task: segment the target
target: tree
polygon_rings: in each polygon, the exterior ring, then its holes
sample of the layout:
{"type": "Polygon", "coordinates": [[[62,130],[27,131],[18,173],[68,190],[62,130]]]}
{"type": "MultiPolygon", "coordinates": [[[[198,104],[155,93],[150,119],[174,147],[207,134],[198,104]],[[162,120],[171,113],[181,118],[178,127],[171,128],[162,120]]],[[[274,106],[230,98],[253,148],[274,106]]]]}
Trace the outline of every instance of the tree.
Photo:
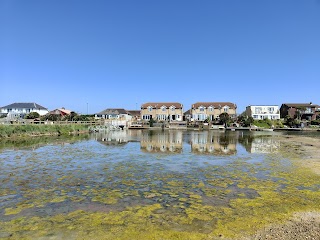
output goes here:
{"type": "Polygon", "coordinates": [[[252,118],[251,116],[247,118],[244,122],[245,126],[250,126],[251,128],[251,125],[254,121],[253,116],[252,118]]]}
{"type": "Polygon", "coordinates": [[[227,123],[229,123],[230,119],[230,117],[228,113],[222,113],[219,115],[220,123],[224,124],[225,127],[227,127],[227,123]]]}
{"type": "Polygon", "coordinates": [[[25,116],[25,119],[35,119],[40,117],[40,114],[36,112],[32,112],[28,114],[25,116]]]}
{"type": "Polygon", "coordinates": [[[306,109],[306,107],[297,107],[295,113],[295,117],[296,119],[301,120],[302,115],[302,111],[303,113],[306,109]]]}
{"type": "Polygon", "coordinates": [[[152,114],[149,122],[149,126],[152,127],[153,127],[154,121],[152,117],[152,114]]]}
{"type": "Polygon", "coordinates": [[[286,126],[287,125],[291,127],[293,127],[295,125],[295,121],[294,118],[289,117],[291,116],[286,116],[285,119],[286,126]]]}
{"type": "Polygon", "coordinates": [[[45,116],[45,120],[54,121],[60,120],[60,116],[56,114],[48,114],[45,116]]]}

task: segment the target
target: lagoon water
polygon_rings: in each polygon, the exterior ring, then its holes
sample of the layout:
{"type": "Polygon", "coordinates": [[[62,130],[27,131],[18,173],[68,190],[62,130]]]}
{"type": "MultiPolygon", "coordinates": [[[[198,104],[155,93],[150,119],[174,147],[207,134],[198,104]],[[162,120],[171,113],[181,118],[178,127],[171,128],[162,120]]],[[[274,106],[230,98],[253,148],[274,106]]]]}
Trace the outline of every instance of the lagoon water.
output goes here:
{"type": "Polygon", "coordinates": [[[90,135],[62,139],[52,138],[27,142],[23,144],[12,142],[1,144],[0,153],[0,238],[17,239],[204,239],[236,238],[241,235],[247,235],[271,223],[280,222],[293,212],[303,210],[318,209],[320,205],[319,184],[319,176],[302,167],[296,160],[308,156],[299,146],[292,146],[281,142],[279,137],[288,133],[263,132],[180,131],[176,130],[156,131],[140,130],[104,132],[90,135]]]}

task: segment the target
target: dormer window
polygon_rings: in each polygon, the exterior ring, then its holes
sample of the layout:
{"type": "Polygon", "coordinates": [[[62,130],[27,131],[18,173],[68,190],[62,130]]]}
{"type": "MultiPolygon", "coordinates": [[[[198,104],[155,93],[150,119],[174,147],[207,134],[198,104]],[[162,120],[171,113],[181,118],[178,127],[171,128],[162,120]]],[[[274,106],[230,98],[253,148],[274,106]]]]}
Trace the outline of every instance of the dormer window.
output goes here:
{"type": "Polygon", "coordinates": [[[200,106],[199,109],[199,111],[203,112],[204,111],[204,107],[202,106],[200,106]]]}
{"type": "Polygon", "coordinates": [[[147,108],[150,113],[152,111],[152,107],[150,106],[147,108]]]}
{"type": "Polygon", "coordinates": [[[229,108],[230,107],[226,106],[222,109],[224,109],[224,112],[228,112],[229,108]]]}
{"type": "Polygon", "coordinates": [[[166,111],[166,107],[164,106],[162,106],[161,109],[162,111],[166,111]]]}
{"type": "Polygon", "coordinates": [[[213,112],[214,109],[213,106],[211,106],[207,109],[211,112],[213,112]]]}
{"type": "Polygon", "coordinates": [[[176,107],[172,106],[170,107],[171,111],[174,111],[176,109],[174,108],[176,107]]]}

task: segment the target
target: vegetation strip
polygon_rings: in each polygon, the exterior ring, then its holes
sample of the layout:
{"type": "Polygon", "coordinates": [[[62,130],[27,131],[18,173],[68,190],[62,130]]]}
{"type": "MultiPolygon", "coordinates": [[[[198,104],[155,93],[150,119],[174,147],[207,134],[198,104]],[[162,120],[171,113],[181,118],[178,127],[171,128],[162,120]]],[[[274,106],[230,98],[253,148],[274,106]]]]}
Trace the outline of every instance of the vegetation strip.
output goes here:
{"type": "Polygon", "coordinates": [[[88,132],[89,125],[85,124],[76,124],[54,125],[43,125],[29,124],[27,125],[0,125],[0,139],[2,138],[21,137],[34,136],[57,135],[66,135],[70,134],[88,132]]]}

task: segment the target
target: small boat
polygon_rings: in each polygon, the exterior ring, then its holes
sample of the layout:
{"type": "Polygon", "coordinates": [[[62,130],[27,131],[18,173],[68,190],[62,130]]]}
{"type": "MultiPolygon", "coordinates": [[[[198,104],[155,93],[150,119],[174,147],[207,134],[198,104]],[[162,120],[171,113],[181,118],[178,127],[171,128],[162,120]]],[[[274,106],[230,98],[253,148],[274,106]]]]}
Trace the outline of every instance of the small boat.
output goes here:
{"type": "Polygon", "coordinates": [[[275,130],[273,129],[262,129],[262,131],[266,131],[271,132],[275,130]]]}

